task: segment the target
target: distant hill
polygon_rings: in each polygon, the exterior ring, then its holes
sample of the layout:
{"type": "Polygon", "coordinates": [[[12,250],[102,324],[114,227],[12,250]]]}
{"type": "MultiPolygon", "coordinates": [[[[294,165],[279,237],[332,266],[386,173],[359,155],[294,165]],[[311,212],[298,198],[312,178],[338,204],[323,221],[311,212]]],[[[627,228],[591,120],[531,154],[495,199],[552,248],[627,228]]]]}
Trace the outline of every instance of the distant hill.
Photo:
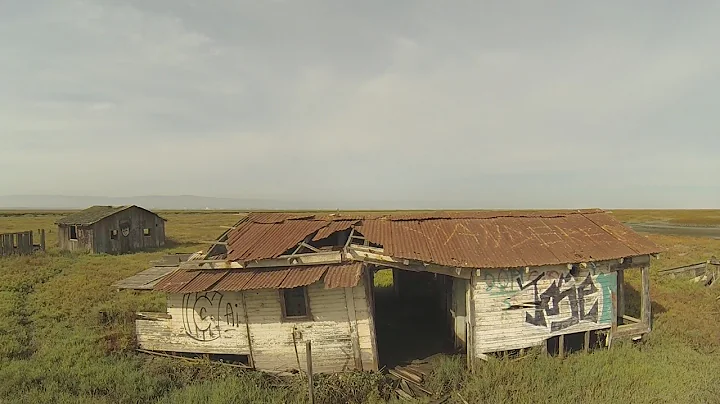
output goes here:
{"type": "MultiPolygon", "coordinates": [[[[8,196],[0,196],[0,208],[9,209],[82,209],[94,205],[138,205],[148,209],[169,210],[201,210],[206,209],[217,210],[221,209],[242,210],[285,209],[297,208],[296,206],[306,204],[296,204],[279,201],[255,199],[225,198],[206,197],[190,195],[168,196],[105,197],[93,196],[34,195],[33,195],[12,195],[8,196]]],[[[308,208],[306,206],[298,206],[302,209],[308,208]]]]}

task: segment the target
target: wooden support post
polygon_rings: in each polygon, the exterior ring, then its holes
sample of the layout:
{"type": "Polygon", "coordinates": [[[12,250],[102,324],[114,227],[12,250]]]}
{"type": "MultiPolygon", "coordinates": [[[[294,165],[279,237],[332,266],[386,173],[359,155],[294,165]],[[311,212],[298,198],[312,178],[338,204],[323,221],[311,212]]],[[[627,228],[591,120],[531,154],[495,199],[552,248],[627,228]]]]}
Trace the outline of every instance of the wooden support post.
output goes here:
{"type": "Polygon", "coordinates": [[[241,302],[243,310],[246,328],[247,338],[248,342],[249,356],[249,363],[252,368],[255,368],[255,361],[253,353],[252,344],[252,338],[249,325],[249,318],[248,314],[245,296],[245,292],[240,291],[241,298],[241,302]]]}
{"type": "Polygon", "coordinates": [[[590,331],[586,331],[584,334],[584,350],[586,353],[590,351],[590,331]]]}
{"type": "Polygon", "coordinates": [[[618,323],[622,325],[624,322],[623,318],[625,311],[625,298],[624,275],[624,270],[619,270],[616,272],[617,276],[616,284],[617,282],[617,292],[618,296],[617,311],[618,323]]]}
{"type": "Polygon", "coordinates": [[[475,359],[476,355],[475,336],[475,303],[474,299],[475,271],[472,271],[471,275],[471,279],[467,281],[466,288],[466,348],[467,366],[470,370],[472,374],[475,372],[475,359]]]}
{"type": "Polygon", "coordinates": [[[306,371],[308,379],[309,397],[309,401],[311,404],[315,404],[314,389],[314,385],[312,365],[311,341],[307,340],[306,343],[306,349],[307,371],[306,371]]]}
{"type": "Polygon", "coordinates": [[[559,349],[557,350],[559,350],[558,354],[560,358],[564,358],[565,356],[565,336],[564,334],[560,334],[559,337],[559,345],[558,343],[559,349]]]}
{"type": "Polygon", "coordinates": [[[612,290],[611,295],[611,327],[606,341],[609,348],[612,344],[614,336],[617,331],[617,292],[612,290]]]}
{"type": "Polygon", "coordinates": [[[345,293],[346,305],[348,316],[349,328],[353,352],[354,361],[356,370],[363,370],[362,357],[360,348],[359,337],[357,326],[357,322],[353,292],[353,288],[349,287],[345,287],[345,293]]]}
{"type": "Polygon", "coordinates": [[[650,294],[650,280],[649,273],[650,269],[649,265],[642,266],[641,275],[642,280],[641,307],[641,317],[642,323],[647,326],[648,330],[652,330],[652,314],[650,294]]]}
{"type": "Polygon", "coordinates": [[[41,249],[42,251],[46,251],[46,238],[45,231],[46,230],[42,229],[40,231],[40,243],[41,249]]]}

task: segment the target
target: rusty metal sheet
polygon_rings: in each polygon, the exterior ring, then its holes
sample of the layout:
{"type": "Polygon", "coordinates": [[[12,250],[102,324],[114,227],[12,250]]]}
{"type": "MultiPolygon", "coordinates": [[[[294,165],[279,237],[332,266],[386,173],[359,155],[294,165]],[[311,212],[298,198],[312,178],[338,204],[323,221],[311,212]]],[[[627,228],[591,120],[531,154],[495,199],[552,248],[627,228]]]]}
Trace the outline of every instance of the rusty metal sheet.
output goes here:
{"type": "Polygon", "coordinates": [[[226,275],[208,290],[213,291],[242,291],[247,283],[252,279],[255,274],[253,270],[243,269],[240,270],[235,269],[227,271],[226,275]]]}
{"type": "Polygon", "coordinates": [[[285,289],[309,285],[319,281],[328,269],[328,265],[321,265],[317,266],[301,266],[288,268],[289,272],[278,288],[285,289]]]}
{"type": "MultiPolygon", "coordinates": [[[[499,268],[550,265],[611,259],[659,252],[663,250],[644,237],[634,232],[604,212],[596,210],[572,211],[462,212],[384,215],[373,218],[366,217],[354,227],[371,243],[382,246],[387,254],[398,258],[415,260],[453,267],[480,268],[499,268]]],[[[325,221],[302,217],[273,224],[251,223],[251,228],[245,228],[230,238],[228,258],[232,260],[252,260],[277,257],[292,248],[309,235],[317,231],[315,240],[327,237],[335,231],[345,230],[357,222],[343,220],[325,221]]]]}
{"type": "Polygon", "coordinates": [[[250,261],[254,260],[278,257],[294,247],[308,236],[325,226],[327,222],[316,221],[295,220],[273,225],[265,225],[271,227],[259,237],[257,239],[244,241],[250,246],[242,254],[234,255],[229,255],[229,259],[234,260],[250,261]]]}
{"type": "Polygon", "coordinates": [[[176,293],[180,291],[183,287],[191,281],[198,275],[200,271],[196,271],[182,270],[180,269],[175,272],[171,274],[164,278],[156,284],[153,290],[163,291],[171,293],[176,293]]]}
{"type": "Polygon", "coordinates": [[[257,212],[255,213],[250,213],[248,216],[248,220],[254,223],[274,224],[281,223],[288,220],[311,219],[315,216],[312,214],[300,214],[294,213],[272,212],[257,212]]]}
{"type": "Polygon", "coordinates": [[[362,275],[363,269],[363,263],[359,262],[354,262],[354,263],[334,265],[327,266],[327,272],[324,279],[325,287],[326,289],[350,287],[354,287],[357,286],[362,275]]]}
{"type": "Polygon", "coordinates": [[[200,270],[196,277],[182,287],[179,291],[181,293],[195,293],[210,290],[212,286],[222,279],[229,272],[226,270],[200,270]]]}
{"type": "Polygon", "coordinates": [[[289,269],[285,268],[281,269],[262,269],[254,270],[254,276],[244,285],[243,290],[266,289],[278,289],[290,271],[289,269]]]}
{"type": "Polygon", "coordinates": [[[639,255],[654,254],[665,251],[647,238],[639,234],[623,224],[610,215],[601,213],[593,213],[584,215],[587,219],[591,221],[618,240],[634,251],[639,255]]]}
{"type": "Polygon", "coordinates": [[[605,213],[599,213],[596,209],[583,211],[551,212],[527,213],[464,219],[388,220],[365,220],[356,228],[372,243],[382,245],[386,254],[398,258],[409,259],[455,267],[484,268],[500,268],[549,265],[604,260],[657,252],[661,250],[651,242],[627,228],[605,213]]]}
{"type": "Polygon", "coordinates": [[[329,222],[326,227],[321,228],[318,232],[313,238],[312,241],[317,241],[321,240],[330,236],[334,233],[344,231],[349,229],[355,224],[359,222],[356,220],[339,220],[329,222]]]}

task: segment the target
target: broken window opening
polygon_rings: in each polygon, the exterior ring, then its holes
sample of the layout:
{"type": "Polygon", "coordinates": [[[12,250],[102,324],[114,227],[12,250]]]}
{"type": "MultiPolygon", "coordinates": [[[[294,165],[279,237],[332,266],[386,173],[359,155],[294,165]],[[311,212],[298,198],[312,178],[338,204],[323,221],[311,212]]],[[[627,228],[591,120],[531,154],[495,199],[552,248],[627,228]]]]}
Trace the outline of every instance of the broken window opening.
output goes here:
{"type": "Polygon", "coordinates": [[[151,232],[149,228],[144,228],[143,231],[143,235],[146,236],[151,236],[151,232]]]}
{"type": "Polygon", "coordinates": [[[69,239],[72,240],[77,240],[77,226],[73,225],[69,227],[69,239]]]}
{"type": "Polygon", "coordinates": [[[281,289],[280,294],[282,302],[282,309],[283,319],[309,319],[310,317],[308,301],[307,287],[303,286],[301,287],[286,289],[281,289]]]}
{"type": "Polygon", "coordinates": [[[118,236],[118,230],[111,230],[110,235],[111,240],[117,240],[118,236]]]}

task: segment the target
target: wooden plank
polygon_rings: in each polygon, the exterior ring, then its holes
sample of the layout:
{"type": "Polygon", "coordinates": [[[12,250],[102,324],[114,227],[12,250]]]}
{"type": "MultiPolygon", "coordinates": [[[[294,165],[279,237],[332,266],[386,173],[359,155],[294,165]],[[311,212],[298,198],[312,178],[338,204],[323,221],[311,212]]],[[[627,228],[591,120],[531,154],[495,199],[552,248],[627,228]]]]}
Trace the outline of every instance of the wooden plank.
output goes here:
{"type": "Polygon", "coordinates": [[[241,302],[246,328],[246,332],[247,336],[249,353],[250,363],[251,367],[255,368],[255,361],[253,353],[252,342],[252,338],[250,330],[249,318],[247,308],[246,300],[244,291],[240,292],[241,302]]]}
{"type": "Polygon", "coordinates": [[[607,342],[609,348],[611,346],[613,341],[614,335],[617,331],[618,326],[617,321],[617,295],[616,291],[611,291],[611,312],[612,310],[611,318],[612,322],[607,342]]]}
{"type": "Polygon", "coordinates": [[[590,348],[590,331],[585,331],[584,336],[584,350],[586,353],[589,352],[590,348]]]}
{"type": "Polygon", "coordinates": [[[652,314],[650,294],[650,268],[648,264],[642,268],[641,276],[642,282],[641,305],[641,317],[642,323],[646,325],[648,329],[652,329],[652,314]]]}
{"type": "Polygon", "coordinates": [[[313,371],[312,355],[311,346],[311,341],[307,340],[306,343],[306,361],[307,361],[306,365],[308,380],[309,396],[309,400],[311,404],[315,404],[314,388],[313,371]]]}
{"type": "Polygon", "coordinates": [[[475,339],[475,331],[476,317],[474,293],[475,281],[476,275],[475,271],[471,271],[471,277],[466,287],[466,334],[466,350],[467,366],[474,374],[474,360],[476,356],[475,339]]]}
{"type": "Polygon", "coordinates": [[[565,357],[565,334],[561,334],[558,336],[559,346],[558,351],[558,355],[561,359],[565,357]]]}
{"type": "Polygon", "coordinates": [[[641,323],[641,320],[631,316],[627,315],[623,315],[622,318],[626,321],[632,324],[641,323]]]}
{"type": "Polygon", "coordinates": [[[616,339],[630,338],[632,337],[644,335],[650,331],[645,324],[639,323],[638,324],[626,325],[618,327],[618,328],[612,336],[613,340],[616,339]]]}
{"type": "Polygon", "coordinates": [[[243,265],[239,262],[223,260],[195,260],[182,263],[180,267],[184,269],[203,269],[256,268],[311,265],[334,264],[342,262],[342,254],[338,251],[314,253],[282,256],[275,259],[265,259],[247,263],[243,265]]]}
{"type": "Polygon", "coordinates": [[[624,275],[624,270],[620,270],[616,272],[617,280],[616,279],[617,288],[618,302],[617,304],[618,308],[617,315],[621,320],[624,314],[625,308],[625,298],[624,275]]]}
{"type": "Polygon", "coordinates": [[[366,262],[381,266],[417,272],[429,272],[441,274],[457,278],[465,279],[469,280],[473,271],[468,269],[454,268],[447,267],[431,264],[425,264],[421,263],[415,264],[410,264],[409,260],[399,259],[384,254],[381,249],[351,246],[347,251],[347,255],[351,260],[366,262]]]}
{"type": "Polygon", "coordinates": [[[376,335],[374,315],[375,313],[374,306],[373,282],[372,272],[367,268],[363,268],[364,276],[364,289],[366,294],[366,298],[368,315],[368,319],[373,357],[373,365],[372,369],[365,369],[368,370],[373,370],[377,371],[379,368],[379,360],[376,335]]]}
{"type": "Polygon", "coordinates": [[[362,359],[358,332],[357,327],[357,321],[352,287],[345,288],[345,297],[348,316],[348,320],[352,345],[354,362],[356,370],[363,370],[362,359]]]}

